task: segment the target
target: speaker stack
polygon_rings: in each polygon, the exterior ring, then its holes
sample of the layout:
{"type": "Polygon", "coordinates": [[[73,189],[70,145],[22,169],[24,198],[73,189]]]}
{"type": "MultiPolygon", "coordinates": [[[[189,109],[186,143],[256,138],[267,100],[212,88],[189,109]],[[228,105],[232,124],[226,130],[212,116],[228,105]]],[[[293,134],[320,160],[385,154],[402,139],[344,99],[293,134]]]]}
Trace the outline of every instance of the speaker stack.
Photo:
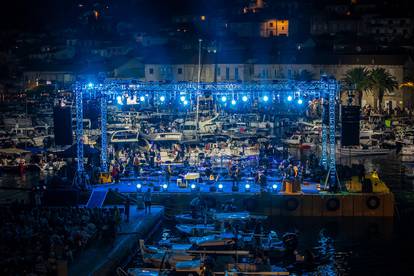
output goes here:
{"type": "Polygon", "coordinates": [[[342,106],[342,110],[341,114],[342,116],[341,121],[342,125],[341,134],[341,146],[352,146],[360,144],[359,138],[360,132],[360,106],[342,106]]]}
{"type": "Polygon", "coordinates": [[[53,113],[54,129],[54,133],[55,145],[62,145],[60,146],[69,145],[73,145],[72,124],[71,108],[68,106],[62,106],[58,105],[54,107],[53,113]]]}

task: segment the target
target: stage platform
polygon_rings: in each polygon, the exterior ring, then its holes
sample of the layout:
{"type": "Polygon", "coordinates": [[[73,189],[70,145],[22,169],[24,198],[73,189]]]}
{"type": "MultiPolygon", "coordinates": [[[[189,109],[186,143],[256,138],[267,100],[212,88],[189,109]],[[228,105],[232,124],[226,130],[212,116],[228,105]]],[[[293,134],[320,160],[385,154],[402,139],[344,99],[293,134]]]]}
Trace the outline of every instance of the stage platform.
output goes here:
{"type": "Polygon", "coordinates": [[[362,217],[366,216],[381,217],[393,217],[394,211],[394,197],[392,193],[351,193],[347,192],[331,193],[320,191],[316,182],[301,186],[301,192],[281,192],[282,183],[278,182],[271,182],[262,192],[259,185],[244,181],[240,182],[238,191],[232,191],[232,182],[220,182],[223,186],[222,190],[218,189],[218,184],[197,184],[196,189],[186,188],[179,188],[176,183],[170,182],[166,190],[162,188],[163,183],[148,185],[138,181],[122,181],[122,182],[94,186],[93,190],[110,190],[124,194],[128,194],[139,201],[145,191],[151,187],[153,203],[164,205],[170,216],[191,210],[189,204],[194,197],[201,196],[207,200],[210,208],[219,209],[229,201],[233,201],[234,206],[238,209],[271,216],[279,216],[348,217],[362,217]],[[246,191],[246,183],[250,184],[250,189],[246,191]],[[136,184],[142,185],[140,190],[137,189],[136,184]],[[277,189],[273,189],[273,184],[277,185],[277,189]],[[216,188],[211,190],[211,186],[216,188]]]}

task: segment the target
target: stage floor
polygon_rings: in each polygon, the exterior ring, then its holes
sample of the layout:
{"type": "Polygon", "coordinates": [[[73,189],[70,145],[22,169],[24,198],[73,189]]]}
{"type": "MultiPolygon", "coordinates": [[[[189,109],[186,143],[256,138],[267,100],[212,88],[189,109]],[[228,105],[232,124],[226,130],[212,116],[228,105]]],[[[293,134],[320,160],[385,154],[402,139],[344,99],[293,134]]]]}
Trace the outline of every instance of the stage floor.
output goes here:
{"type": "MultiPolygon", "coordinates": [[[[176,181],[172,182],[161,181],[157,182],[144,181],[137,179],[129,179],[123,180],[117,183],[99,184],[93,185],[93,190],[110,190],[108,189],[116,190],[121,193],[134,193],[138,191],[137,184],[141,184],[141,192],[145,192],[149,187],[153,193],[195,193],[199,192],[204,193],[249,193],[253,194],[262,192],[260,185],[256,184],[253,179],[246,179],[239,182],[238,186],[239,188],[237,192],[232,190],[233,182],[228,180],[216,182],[212,184],[202,183],[196,183],[192,181],[188,183],[187,188],[182,188],[178,186],[176,181]],[[212,192],[210,187],[216,187],[216,191],[212,192]],[[167,187],[165,190],[162,186],[167,183],[167,187]],[[195,189],[190,188],[193,183],[195,185],[195,189]],[[218,189],[220,184],[222,185],[222,189],[218,189]],[[158,187],[160,188],[153,188],[158,187]]],[[[282,183],[280,179],[270,179],[267,186],[262,189],[274,193],[284,194],[281,191],[282,187],[282,183]],[[276,184],[276,189],[272,186],[276,184]]],[[[312,182],[305,182],[306,184],[301,185],[301,193],[306,194],[317,194],[320,192],[317,187],[318,183],[312,182]]]]}

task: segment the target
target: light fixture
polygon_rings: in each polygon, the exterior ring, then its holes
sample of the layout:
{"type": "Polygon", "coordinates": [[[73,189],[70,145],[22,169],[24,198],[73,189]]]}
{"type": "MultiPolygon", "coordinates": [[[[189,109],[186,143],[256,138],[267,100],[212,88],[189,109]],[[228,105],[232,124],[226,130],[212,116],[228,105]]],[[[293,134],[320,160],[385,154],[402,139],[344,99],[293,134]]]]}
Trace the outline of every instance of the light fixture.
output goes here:
{"type": "Polygon", "coordinates": [[[93,83],[89,82],[91,83],[88,83],[88,88],[93,88],[93,83]]]}
{"type": "Polygon", "coordinates": [[[275,191],[277,191],[278,186],[276,185],[278,184],[273,184],[272,186],[272,190],[275,191]]]}
{"type": "Polygon", "coordinates": [[[142,186],[139,182],[138,184],[136,184],[137,191],[140,192],[142,188],[142,186]]]}
{"type": "Polygon", "coordinates": [[[292,99],[292,96],[289,95],[287,98],[288,101],[292,101],[293,97],[292,99]]]}
{"type": "Polygon", "coordinates": [[[122,105],[123,105],[122,98],[121,96],[117,96],[116,100],[117,98],[117,104],[122,105]]]}
{"type": "Polygon", "coordinates": [[[245,189],[246,191],[250,191],[250,186],[251,188],[250,184],[245,184],[245,189]]]}
{"type": "Polygon", "coordinates": [[[162,188],[165,190],[167,190],[168,186],[166,183],[162,185],[162,188]]]}
{"type": "Polygon", "coordinates": [[[248,100],[247,96],[243,96],[242,99],[243,102],[246,102],[248,100]]]}
{"type": "Polygon", "coordinates": [[[145,97],[143,96],[141,96],[140,99],[141,102],[144,102],[145,101],[145,97]]]}
{"type": "Polygon", "coordinates": [[[302,99],[298,99],[297,103],[300,105],[303,104],[303,100],[302,99]]]}
{"type": "Polygon", "coordinates": [[[221,184],[218,184],[218,190],[221,191],[223,190],[223,184],[219,183],[221,184]]]}
{"type": "Polygon", "coordinates": [[[235,105],[236,103],[237,102],[233,99],[231,102],[232,105],[235,105]]]}
{"type": "Polygon", "coordinates": [[[196,189],[196,185],[195,184],[191,184],[190,187],[193,191],[194,190],[196,189]]]}
{"type": "Polygon", "coordinates": [[[164,102],[165,100],[165,96],[161,96],[160,99],[161,102],[164,102]]]}
{"type": "Polygon", "coordinates": [[[183,102],[184,105],[187,105],[188,103],[187,99],[186,101],[185,99],[183,102]]]}
{"type": "Polygon", "coordinates": [[[227,97],[226,96],[222,96],[221,99],[222,102],[226,102],[227,101],[227,97]]]}
{"type": "Polygon", "coordinates": [[[263,101],[267,102],[269,99],[267,95],[263,96],[263,101]]]}
{"type": "Polygon", "coordinates": [[[182,102],[186,101],[186,100],[185,96],[181,96],[180,99],[182,102]]]}

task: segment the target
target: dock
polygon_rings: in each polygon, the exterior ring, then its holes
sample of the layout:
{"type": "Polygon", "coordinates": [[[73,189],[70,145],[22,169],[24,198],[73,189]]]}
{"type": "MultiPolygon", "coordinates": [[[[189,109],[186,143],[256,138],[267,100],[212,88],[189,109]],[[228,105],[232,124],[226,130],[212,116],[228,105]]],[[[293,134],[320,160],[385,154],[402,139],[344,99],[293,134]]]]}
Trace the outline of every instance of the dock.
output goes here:
{"type": "MultiPolygon", "coordinates": [[[[145,215],[143,210],[137,210],[134,205],[131,205],[130,212],[130,219],[129,223],[123,222],[113,245],[109,244],[99,243],[93,244],[77,256],[76,257],[73,263],[69,264],[67,275],[74,275],[78,276],[85,275],[113,275],[113,274],[117,267],[129,260],[132,255],[138,247],[139,239],[146,239],[150,233],[155,230],[161,221],[164,213],[164,208],[159,206],[153,206],[152,209],[151,214],[145,215]]],[[[64,272],[62,275],[66,275],[64,272]]]]}

